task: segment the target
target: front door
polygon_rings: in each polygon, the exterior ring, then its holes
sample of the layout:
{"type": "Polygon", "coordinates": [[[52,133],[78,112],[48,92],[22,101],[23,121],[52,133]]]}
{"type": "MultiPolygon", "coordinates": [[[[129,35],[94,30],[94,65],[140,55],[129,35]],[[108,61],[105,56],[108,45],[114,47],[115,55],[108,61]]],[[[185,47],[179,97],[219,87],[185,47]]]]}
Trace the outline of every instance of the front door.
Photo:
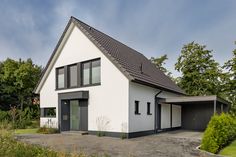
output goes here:
{"type": "Polygon", "coordinates": [[[79,130],[80,114],[79,101],[77,100],[70,100],[70,130],[79,130]]]}

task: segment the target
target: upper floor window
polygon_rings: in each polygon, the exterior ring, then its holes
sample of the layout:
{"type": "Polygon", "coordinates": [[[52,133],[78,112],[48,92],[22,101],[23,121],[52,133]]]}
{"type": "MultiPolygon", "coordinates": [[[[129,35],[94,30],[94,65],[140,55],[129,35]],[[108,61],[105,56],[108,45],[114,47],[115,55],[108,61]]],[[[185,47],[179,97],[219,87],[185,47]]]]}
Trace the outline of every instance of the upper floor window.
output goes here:
{"type": "Polygon", "coordinates": [[[64,71],[65,73],[64,67],[60,68],[58,68],[56,73],[57,75],[57,87],[58,89],[63,88],[65,88],[65,76],[64,71]]]}
{"type": "Polygon", "coordinates": [[[78,68],[77,64],[75,65],[70,65],[69,68],[69,87],[74,87],[78,86],[78,70],[77,66],[78,68]]]}
{"type": "Polygon", "coordinates": [[[86,86],[87,85],[99,84],[100,82],[100,58],[99,60],[95,60],[82,63],[82,85],[86,86]]]}

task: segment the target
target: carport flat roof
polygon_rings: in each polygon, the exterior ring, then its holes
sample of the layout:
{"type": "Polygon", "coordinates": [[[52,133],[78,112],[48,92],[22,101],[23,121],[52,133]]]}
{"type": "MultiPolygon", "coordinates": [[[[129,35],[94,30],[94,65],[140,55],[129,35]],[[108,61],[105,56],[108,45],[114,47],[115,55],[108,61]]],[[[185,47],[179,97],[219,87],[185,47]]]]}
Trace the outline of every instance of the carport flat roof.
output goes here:
{"type": "Polygon", "coordinates": [[[186,96],[172,97],[164,99],[162,102],[167,103],[177,103],[181,104],[179,103],[195,102],[208,102],[212,101],[215,102],[213,101],[219,102],[226,105],[230,105],[231,104],[227,101],[221,98],[216,96],[217,95],[213,95],[209,96],[186,96]]]}

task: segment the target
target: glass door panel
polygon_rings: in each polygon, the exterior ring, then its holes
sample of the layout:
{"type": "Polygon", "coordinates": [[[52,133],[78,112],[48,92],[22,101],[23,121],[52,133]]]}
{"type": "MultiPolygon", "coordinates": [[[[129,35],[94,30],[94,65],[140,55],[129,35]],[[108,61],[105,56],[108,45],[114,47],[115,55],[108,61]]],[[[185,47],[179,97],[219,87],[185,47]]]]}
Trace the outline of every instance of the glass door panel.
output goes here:
{"type": "Polygon", "coordinates": [[[79,119],[80,115],[79,114],[79,101],[77,100],[71,100],[70,103],[70,130],[79,130],[79,119]]]}

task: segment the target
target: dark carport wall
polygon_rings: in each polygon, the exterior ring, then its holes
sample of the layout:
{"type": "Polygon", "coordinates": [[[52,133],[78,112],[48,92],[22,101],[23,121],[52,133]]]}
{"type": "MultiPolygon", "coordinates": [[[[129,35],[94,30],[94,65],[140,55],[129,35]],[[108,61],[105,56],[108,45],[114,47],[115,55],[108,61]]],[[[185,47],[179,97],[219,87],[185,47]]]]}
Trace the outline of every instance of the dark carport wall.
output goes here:
{"type": "Polygon", "coordinates": [[[205,130],[206,127],[211,117],[215,113],[229,112],[228,111],[230,104],[230,103],[214,95],[210,96],[195,96],[177,97],[167,98],[163,100],[163,103],[173,104],[180,105],[182,106],[181,117],[182,121],[182,125],[181,127],[182,129],[191,130],[201,131],[205,130]]]}

